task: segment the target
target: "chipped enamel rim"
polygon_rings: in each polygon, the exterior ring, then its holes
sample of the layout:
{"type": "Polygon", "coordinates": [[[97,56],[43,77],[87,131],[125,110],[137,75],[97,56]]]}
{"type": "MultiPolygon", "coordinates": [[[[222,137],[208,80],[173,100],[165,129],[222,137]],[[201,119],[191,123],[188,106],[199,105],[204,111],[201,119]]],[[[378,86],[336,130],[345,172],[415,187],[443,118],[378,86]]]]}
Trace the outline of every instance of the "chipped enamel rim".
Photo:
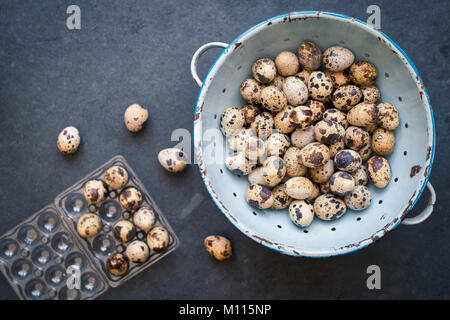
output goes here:
{"type": "Polygon", "coordinates": [[[223,51],[211,67],[200,89],[194,113],[194,119],[193,142],[196,159],[206,188],[214,202],[219,209],[235,227],[250,238],[259,243],[278,252],[294,256],[321,257],[328,257],[345,254],[357,251],[371,244],[382,237],[388,232],[396,228],[413,208],[427,185],[431,171],[435,152],[436,131],[433,110],[430,104],[429,96],[417,69],[411,60],[399,46],[385,34],[357,19],[347,16],[335,13],[316,11],[301,11],[280,15],[261,22],[246,31],[231,42],[223,51]],[[346,246],[329,250],[313,250],[301,249],[279,243],[273,243],[262,234],[257,234],[245,228],[222,203],[209,180],[202,158],[201,140],[202,136],[202,109],[208,89],[215,75],[230,54],[244,41],[253,35],[264,30],[277,23],[285,23],[308,18],[319,18],[330,19],[350,23],[374,35],[400,57],[403,63],[410,73],[416,85],[423,102],[427,117],[427,124],[428,146],[423,178],[419,182],[417,187],[407,203],[393,220],[388,223],[381,229],[374,233],[370,238],[364,239],[346,246]]]}

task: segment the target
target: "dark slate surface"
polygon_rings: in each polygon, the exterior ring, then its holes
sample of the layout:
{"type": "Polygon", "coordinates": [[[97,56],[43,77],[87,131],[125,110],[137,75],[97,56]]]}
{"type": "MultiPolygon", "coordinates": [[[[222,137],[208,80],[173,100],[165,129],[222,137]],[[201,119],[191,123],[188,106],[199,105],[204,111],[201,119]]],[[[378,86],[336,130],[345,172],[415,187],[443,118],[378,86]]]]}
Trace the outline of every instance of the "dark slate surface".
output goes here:
{"type": "MultiPolygon", "coordinates": [[[[199,91],[190,76],[189,65],[193,52],[204,43],[212,41],[229,42],[248,28],[265,19],[288,11],[317,9],[341,13],[367,20],[366,8],[372,1],[144,1],[9,1],[0,3],[0,204],[2,208],[0,234],[5,232],[54,199],[57,194],[116,154],[124,155],[157,201],[181,239],[182,245],[177,251],[124,285],[103,295],[104,299],[140,299],[211,298],[216,299],[279,298],[450,298],[450,280],[447,273],[450,262],[450,223],[446,202],[450,197],[446,159],[450,154],[447,146],[450,142],[448,101],[449,73],[449,3],[444,1],[376,1],[382,9],[382,29],[402,47],[416,64],[429,90],[436,116],[438,148],[431,179],[439,199],[432,218],[418,226],[401,226],[373,245],[356,253],[329,259],[300,259],[279,254],[248,239],[230,224],[209,198],[196,167],[190,166],[183,174],[171,175],[162,170],[156,160],[158,150],[171,145],[171,132],[178,127],[192,130],[193,108],[199,91]],[[218,263],[205,254],[202,241],[205,235],[221,233],[233,241],[235,253],[231,260],[218,263]],[[133,135],[126,130],[122,121],[124,108],[135,101],[150,108],[150,121],[144,131],[133,135]],[[56,149],[56,138],[60,130],[67,125],[76,125],[82,133],[82,146],[74,156],[65,157],[56,149]],[[82,30],[68,31],[65,24],[67,6],[73,3],[80,5],[82,12],[82,30]],[[366,288],[366,267],[372,264],[380,265],[382,272],[382,290],[371,291],[366,288]],[[196,209],[186,216],[181,210],[191,203],[196,209]]],[[[0,300],[17,298],[4,277],[0,275],[0,300]]],[[[201,59],[200,72],[204,76],[219,52],[212,50],[201,59]]]]}

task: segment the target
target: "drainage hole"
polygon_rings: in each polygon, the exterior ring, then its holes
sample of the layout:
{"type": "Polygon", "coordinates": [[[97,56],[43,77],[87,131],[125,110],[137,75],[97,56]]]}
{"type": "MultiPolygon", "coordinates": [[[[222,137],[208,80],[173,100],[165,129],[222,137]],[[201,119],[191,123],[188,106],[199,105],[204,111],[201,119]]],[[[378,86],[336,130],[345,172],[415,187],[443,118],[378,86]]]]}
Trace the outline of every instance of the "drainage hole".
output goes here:
{"type": "Polygon", "coordinates": [[[355,220],[360,221],[361,219],[361,217],[357,217],[357,219],[355,220]]]}
{"type": "Polygon", "coordinates": [[[407,155],[407,151],[404,151],[403,155],[404,154],[405,157],[407,155]]]}
{"type": "Polygon", "coordinates": [[[408,123],[405,123],[405,128],[408,128],[408,123]]]}
{"type": "Polygon", "coordinates": [[[398,180],[397,176],[394,180],[394,182],[397,182],[398,180]]]}
{"type": "Polygon", "coordinates": [[[277,225],[277,227],[281,229],[283,227],[281,225],[277,225]]]}
{"type": "Polygon", "coordinates": [[[237,197],[236,193],[233,192],[234,197],[237,197]]]}
{"type": "Polygon", "coordinates": [[[379,200],[378,204],[382,204],[383,202],[383,200],[379,200]]]}
{"type": "Polygon", "coordinates": [[[220,168],[220,173],[223,174],[223,170],[221,169],[220,168]]]}
{"type": "Polygon", "coordinates": [[[332,229],[331,227],[331,231],[335,231],[336,229],[334,226],[332,229]]]}
{"type": "Polygon", "coordinates": [[[254,210],[253,213],[252,211],[253,215],[257,216],[257,214],[254,210]]]}
{"type": "Polygon", "coordinates": [[[303,230],[304,233],[308,233],[308,230],[303,230]]]}

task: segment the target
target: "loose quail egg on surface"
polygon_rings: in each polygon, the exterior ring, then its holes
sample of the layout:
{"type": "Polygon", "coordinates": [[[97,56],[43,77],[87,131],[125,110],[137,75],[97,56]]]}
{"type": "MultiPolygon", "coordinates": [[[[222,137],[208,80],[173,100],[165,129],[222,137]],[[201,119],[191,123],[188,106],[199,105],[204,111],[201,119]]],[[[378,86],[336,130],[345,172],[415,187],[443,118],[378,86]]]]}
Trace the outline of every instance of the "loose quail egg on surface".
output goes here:
{"type": "Polygon", "coordinates": [[[335,196],[331,194],[323,194],[316,198],[314,202],[314,211],[317,217],[323,220],[332,221],[337,219],[341,217],[346,213],[347,209],[344,201],[335,196]]]}
{"type": "Polygon", "coordinates": [[[272,207],[271,205],[271,209],[280,210],[288,207],[292,201],[291,197],[285,193],[284,188],[284,184],[280,184],[271,190],[274,201],[272,207]]]}
{"type": "Polygon", "coordinates": [[[297,77],[291,76],[285,79],[283,83],[282,89],[286,97],[289,104],[293,106],[298,106],[304,104],[307,100],[309,95],[307,86],[304,83],[304,82],[297,77]]]}
{"type": "Polygon", "coordinates": [[[355,187],[355,182],[353,178],[349,173],[341,171],[340,171],[333,174],[330,179],[330,188],[331,192],[337,195],[342,196],[346,195],[347,193],[352,191],[355,187]]]}
{"type": "Polygon", "coordinates": [[[150,254],[149,249],[146,243],[142,241],[137,240],[132,242],[127,246],[125,253],[128,258],[133,262],[137,263],[141,263],[145,262],[148,258],[150,254]]]}
{"type": "Polygon", "coordinates": [[[355,171],[361,166],[362,162],[360,155],[355,151],[349,149],[345,149],[338,152],[335,157],[334,160],[336,168],[342,171],[350,172],[354,172],[355,171]]]}
{"type": "Polygon", "coordinates": [[[240,129],[244,126],[245,122],[245,118],[242,109],[235,107],[228,107],[222,114],[221,119],[220,126],[222,133],[226,136],[233,134],[236,130],[240,129]]]}
{"type": "Polygon", "coordinates": [[[386,187],[389,182],[391,175],[391,169],[388,160],[383,157],[379,156],[373,156],[367,161],[367,165],[369,176],[370,181],[378,188],[382,188],[386,187]]]}
{"type": "Polygon", "coordinates": [[[256,104],[260,104],[261,100],[261,92],[262,88],[260,84],[254,79],[246,79],[241,83],[240,88],[240,93],[244,100],[253,105],[256,104]]]}
{"type": "Polygon", "coordinates": [[[314,216],[314,210],[313,203],[308,200],[295,200],[290,204],[289,209],[289,216],[292,222],[296,225],[300,227],[304,228],[310,225],[313,220],[314,216]]]}
{"type": "Polygon", "coordinates": [[[376,80],[378,75],[375,66],[369,62],[365,61],[359,61],[353,64],[352,64],[349,70],[350,77],[353,82],[358,85],[363,86],[369,86],[373,84],[376,80]]]}
{"type": "Polygon", "coordinates": [[[296,128],[306,128],[310,126],[312,122],[314,116],[312,111],[310,107],[304,106],[296,106],[290,113],[290,121],[292,125],[296,128]]]}
{"type": "Polygon", "coordinates": [[[315,126],[311,125],[303,129],[300,128],[295,130],[291,135],[291,144],[296,147],[300,149],[311,143],[315,142],[314,127],[315,126]]]}
{"type": "Polygon", "coordinates": [[[315,44],[311,42],[302,42],[298,49],[298,59],[302,68],[311,71],[317,70],[320,66],[322,57],[322,53],[319,47],[315,44]]]}
{"type": "Polygon", "coordinates": [[[284,185],[284,189],[285,193],[294,199],[298,199],[301,200],[306,199],[311,196],[311,195],[314,190],[314,188],[313,184],[308,178],[304,177],[293,177],[286,181],[284,185]]]}
{"type": "Polygon", "coordinates": [[[264,112],[257,116],[256,115],[255,121],[252,123],[250,128],[254,130],[261,139],[266,140],[272,133],[272,129],[274,124],[274,120],[271,114],[267,112],[264,112]]]}
{"type": "Polygon", "coordinates": [[[261,105],[266,109],[270,111],[276,112],[280,111],[286,107],[288,103],[287,97],[283,91],[274,86],[268,86],[263,88],[261,92],[261,105]]]}
{"type": "Polygon", "coordinates": [[[287,170],[283,160],[277,156],[270,156],[264,161],[263,168],[263,175],[266,183],[269,187],[273,187],[277,185],[283,179],[285,175],[287,170]]]}
{"type": "Polygon", "coordinates": [[[110,188],[115,190],[123,188],[127,183],[128,181],[128,173],[123,167],[119,166],[112,166],[106,171],[105,176],[105,182],[110,188]]]}
{"type": "Polygon", "coordinates": [[[131,104],[126,110],[124,114],[124,121],[126,126],[128,130],[132,132],[136,132],[141,130],[144,124],[148,119],[148,113],[147,109],[146,109],[141,106],[137,104],[131,104]]]}
{"type": "Polygon", "coordinates": [[[348,123],[347,118],[345,113],[337,109],[332,108],[324,111],[323,116],[323,120],[331,120],[336,122],[340,124],[345,130],[348,126],[348,123]]]}
{"type": "Polygon", "coordinates": [[[153,228],[148,232],[147,237],[147,242],[148,246],[151,250],[155,252],[159,252],[166,248],[168,246],[169,242],[169,235],[166,229],[158,226],[153,228]]]}
{"type": "Polygon", "coordinates": [[[341,125],[334,121],[328,120],[322,120],[315,124],[314,131],[315,139],[320,142],[324,144],[329,145],[333,144],[344,139],[345,129],[341,125]]]}
{"type": "Polygon", "coordinates": [[[251,104],[247,104],[241,108],[244,115],[245,121],[245,125],[243,126],[249,127],[254,121],[257,115],[261,114],[262,111],[257,107],[251,104]]]}
{"type": "Polygon", "coordinates": [[[158,160],[162,167],[166,170],[170,172],[180,172],[184,170],[187,165],[188,160],[186,154],[181,149],[175,148],[167,148],[159,152],[158,156],[158,160]]]}
{"type": "Polygon", "coordinates": [[[84,214],[78,219],[77,226],[77,231],[80,236],[84,238],[89,238],[93,237],[99,233],[101,229],[102,225],[102,221],[101,221],[100,217],[94,214],[88,213],[89,214],[84,214]]]}
{"type": "Polygon", "coordinates": [[[344,136],[345,145],[349,148],[353,150],[358,151],[365,147],[369,142],[370,136],[368,132],[364,129],[359,127],[351,126],[350,125],[345,132],[345,138],[344,136]]]}
{"type": "Polygon", "coordinates": [[[379,90],[377,87],[372,85],[372,86],[361,87],[360,89],[362,94],[362,100],[363,102],[374,103],[378,103],[381,98],[381,95],[379,90]]]}
{"type": "Polygon", "coordinates": [[[252,72],[253,76],[257,81],[261,83],[266,84],[270,83],[276,76],[277,75],[277,71],[275,63],[271,59],[267,58],[260,58],[253,63],[252,68],[252,72]]]}
{"type": "Polygon", "coordinates": [[[324,73],[329,77],[333,84],[333,87],[336,89],[342,86],[344,86],[350,84],[351,82],[348,70],[345,70],[336,72],[332,72],[328,70],[325,70],[324,73]]]}
{"type": "Polygon", "coordinates": [[[399,125],[399,116],[398,112],[395,107],[391,104],[387,103],[381,103],[377,105],[378,111],[378,124],[383,128],[389,130],[395,130],[399,125]]]}
{"type": "Polygon", "coordinates": [[[342,71],[346,69],[352,65],[354,61],[354,55],[352,51],[346,48],[339,46],[334,46],[326,49],[323,55],[322,61],[326,69],[333,72],[337,72],[342,71]]]}
{"type": "Polygon", "coordinates": [[[292,132],[295,128],[293,124],[291,124],[290,119],[290,114],[294,108],[295,107],[293,107],[289,105],[284,108],[284,109],[277,113],[275,117],[274,118],[274,125],[277,130],[283,133],[288,134],[292,132]]]}
{"type": "Polygon", "coordinates": [[[271,136],[267,139],[267,155],[270,156],[282,156],[290,146],[290,140],[288,136],[282,133],[277,132],[273,132],[271,136]]]}
{"type": "Polygon", "coordinates": [[[359,185],[361,186],[356,186],[351,192],[346,195],[344,199],[347,207],[352,210],[358,211],[363,210],[369,207],[370,204],[372,199],[372,195],[370,191],[367,187],[363,186],[359,185]]]}
{"type": "Polygon", "coordinates": [[[278,54],[275,59],[275,64],[279,74],[284,77],[291,76],[295,75],[298,71],[299,67],[299,61],[296,55],[293,53],[289,51],[283,51],[278,54]]]}
{"type": "Polygon", "coordinates": [[[78,148],[80,143],[80,135],[78,129],[72,126],[69,126],[62,130],[58,136],[57,142],[57,146],[60,151],[65,154],[71,154],[77,151],[78,148]]]}
{"type": "Polygon", "coordinates": [[[272,193],[270,189],[261,185],[253,184],[247,188],[246,193],[246,199],[249,204],[253,207],[260,209],[266,209],[271,207],[274,203],[274,198],[272,193]]]}
{"type": "Polygon", "coordinates": [[[335,90],[331,97],[332,102],[335,107],[336,108],[343,111],[348,111],[360,101],[362,96],[361,90],[357,86],[353,85],[347,85],[339,88],[335,90]]]}
{"type": "Polygon", "coordinates": [[[307,167],[304,166],[300,161],[300,149],[296,147],[291,147],[285,152],[283,160],[286,167],[286,171],[287,175],[291,177],[300,176],[304,176],[307,172],[307,167]]]}
{"type": "Polygon", "coordinates": [[[372,151],[378,155],[386,156],[392,153],[394,149],[395,145],[395,136],[393,132],[382,128],[378,128],[373,132],[372,136],[371,145],[372,151]]]}
{"type": "Polygon", "coordinates": [[[107,192],[104,182],[99,180],[90,180],[84,185],[83,192],[85,198],[88,202],[92,204],[96,204],[99,203],[105,199],[107,192]]]}
{"type": "Polygon", "coordinates": [[[120,195],[120,203],[123,208],[130,211],[137,209],[140,205],[142,201],[142,195],[140,191],[133,187],[130,187],[123,190],[120,195]]]}
{"type": "Polygon", "coordinates": [[[107,264],[107,268],[110,273],[115,276],[121,276],[127,272],[129,267],[129,264],[128,259],[125,255],[118,253],[111,255],[108,259],[107,264]]]}
{"type": "Polygon", "coordinates": [[[334,172],[334,163],[332,159],[330,159],[326,164],[320,167],[316,168],[310,168],[308,169],[309,177],[311,180],[319,184],[328,181],[333,174],[334,172]]]}
{"type": "Polygon", "coordinates": [[[312,98],[316,100],[323,101],[327,101],[330,97],[333,90],[333,84],[329,78],[324,72],[317,71],[312,72],[308,81],[308,88],[312,98]]]}
{"type": "Polygon", "coordinates": [[[315,168],[320,167],[326,164],[330,158],[330,154],[329,150],[327,146],[323,144],[315,142],[308,145],[301,149],[300,156],[301,161],[303,165],[309,168],[315,168]]]}
{"type": "Polygon", "coordinates": [[[361,185],[366,185],[368,181],[368,174],[367,167],[364,165],[360,165],[362,166],[355,171],[351,173],[352,176],[355,182],[355,184],[356,186],[361,185]]]}
{"type": "Polygon", "coordinates": [[[248,175],[253,169],[255,165],[255,164],[250,162],[245,156],[245,152],[232,152],[226,157],[225,162],[226,167],[234,174],[239,175],[248,175]]]}
{"type": "Polygon", "coordinates": [[[216,235],[212,235],[204,238],[204,244],[207,251],[214,259],[221,261],[230,258],[232,254],[232,246],[230,241],[226,238],[222,236],[216,235]]]}
{"type": "Polygon", "coordinates": [[[263,173],[263,167],[261,166],[256,168],[248,175],[248,180],[250,184],[256,184],[264,186],[267,186],[263,173]]]}
{"type": "Polygon", "coordinates": [[[358,104],[348,111],[347,115],[347,119],[350,124],[356,126],[363,127],[367,127],[367,126],[377,122],[378,116],[378,109],[376,105],[369,103],[363,102],[358,104]]]}
{"type": "Polygon", "coordinates": [[[126,220],[119,220],[113,227],[114,235],[116,239],[124,243],[131,241],[135,236],[136,234],[136,229],[134,225],[130,221],[126,220]]]}
{"type": "Polygon", "coordinates": [[[146,231],[150,230],[153,226],[155,222],[156,219],[154,211],[147,207],[143,207],[134,213],[133,218],[133,223],[140,229],[146,231]]]}

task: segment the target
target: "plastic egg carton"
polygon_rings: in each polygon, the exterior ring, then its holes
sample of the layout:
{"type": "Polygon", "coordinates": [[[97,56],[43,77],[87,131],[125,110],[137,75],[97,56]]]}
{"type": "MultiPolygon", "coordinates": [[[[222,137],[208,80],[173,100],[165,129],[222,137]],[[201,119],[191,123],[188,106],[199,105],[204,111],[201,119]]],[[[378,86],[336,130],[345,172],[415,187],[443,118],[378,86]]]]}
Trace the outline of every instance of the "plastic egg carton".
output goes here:
{"type": "Polygon", "coordinates": [[[8,232],[0,238],[0,269],[21,299],[92,299],[99,296],[111,287],[116,287],[133,277],[179,247],[179,240],[158,207],[126,161],[122,156],[116,156],[56,197],[54,204],[47,206],[8,232]],[[122,208],[119,201],[120,190],[108,190],[106,197],[102,202],[96,205],[89,204],[82,195],[85,182],[94,179],[104,180],[104,175],[107,169],[115,165],[121,166],[128,171],[129,181],[125,187],[135,187],[141,192],[143,200],[140,207],[146,206],[154,211],[156,217],[155,226],[163,226],[169,232],[169,245],[160,252],[150,251],[150,257],[143,263],[134,263],[130,261],[128,272],[119,277],[111,275],[106,268],[107,258],[114,253],[125,253],[127,244],[135,240],[146,241],[147,232],[136,228],[135,238],[126,243],[122,243],[113,236],[113,225],[120,220],[132,220],[133,213],[122,208]],[[93,213],[100,216],[103,225],[101,231],[94,238],[86,239],[79,236],[76,230],[78,218],[85,213],[93,213]],[[70,265],[80,268],[80,288],[68,289],[66,282],[71,275],[66,271],[70,265]]]}

